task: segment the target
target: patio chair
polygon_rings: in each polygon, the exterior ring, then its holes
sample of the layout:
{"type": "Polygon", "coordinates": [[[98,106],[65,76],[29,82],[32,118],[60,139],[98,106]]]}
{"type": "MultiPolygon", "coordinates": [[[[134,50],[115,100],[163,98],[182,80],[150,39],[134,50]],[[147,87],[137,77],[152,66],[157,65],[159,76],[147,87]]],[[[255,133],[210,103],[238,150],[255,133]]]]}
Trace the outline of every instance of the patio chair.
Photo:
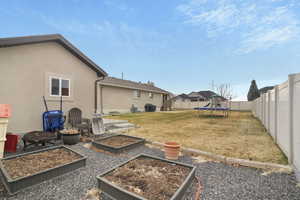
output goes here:
{"type": "Polygon", "coordinates": [[[90,132],[91,124],[90,125],[90,120],[86,118],[82,118],[82,111],[78,108],[72,108],[69,112],[68,122],[73,128],[77,128],[81,133],[84,133],[85,130],[88,134],[90,132]]]}

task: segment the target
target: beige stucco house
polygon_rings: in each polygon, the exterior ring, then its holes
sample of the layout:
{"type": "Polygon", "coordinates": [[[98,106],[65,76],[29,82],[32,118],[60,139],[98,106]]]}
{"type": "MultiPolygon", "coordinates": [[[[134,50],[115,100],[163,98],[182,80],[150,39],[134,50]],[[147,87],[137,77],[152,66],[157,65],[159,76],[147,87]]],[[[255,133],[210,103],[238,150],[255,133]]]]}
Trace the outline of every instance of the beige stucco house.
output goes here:
{"type": "Polygon", "coordinates": [[[84,117],[90,118],[97,108],[99,102],[97,90],[99,90],[97,80],[107,75],[102,69],[87,57],[63,37],[57,34],[53,35],[46,35],[0,39],[0,103],[12,104],[12,116],[9,121],[8,130],[16,133],[34,130],[42,130],[42,115],[45,109],[42,99],[44,95],[48,103],[49,110],[59,109],[59,103],[60,95],[63,95],[63,110],[66,115],[71,108],[76,107],[80,108],[83,112],[84,117]]]}
{"type": "Polygon", "coordinates": [[[151,82],[145,83],[137,82],[110,77],[105,77],[104,80],[99,81],[99,91],[100,107],[98,108],[98,112],[108,114],[106,113],[115,112],[125,113],[131,111],[132,106],[136,107],[140,111],[144,111],[144,106],[148,103],[156,105],[157,111],[162,110],[168,110],[169,104],[168,106],[169,98],[169,92],[166,91],[157,87],[151,82]]]}

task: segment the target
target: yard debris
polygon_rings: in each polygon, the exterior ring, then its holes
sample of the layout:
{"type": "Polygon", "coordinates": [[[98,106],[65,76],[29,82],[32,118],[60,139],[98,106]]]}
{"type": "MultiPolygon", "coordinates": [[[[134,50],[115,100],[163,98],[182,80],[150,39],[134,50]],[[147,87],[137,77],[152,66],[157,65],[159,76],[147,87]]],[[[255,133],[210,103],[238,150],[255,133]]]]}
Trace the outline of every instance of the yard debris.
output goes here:
{"type": "Polygon", "coordinates": [[[102,191],[96,188],[91,188],[93,189],[88,190],[84,198],[80,199],[83,200],[101,200],[102,198],[100,196],[102,192],[102,191]]]}
{"type": "Polygon", "coordinates": [[[90,149],[92,145],[90,143],[86,143],[86,144],[81,145],[86,148],[90,149]]]}
{"type": "Polygon", "coordinates": [[[241,167],[241,164],[237,163],[230,163],[231,166],[236,167],[241,167]]]}
{"type": "Polygon", "coordinates": [[[197,186],[197,190],[196,191],[194,200],[200,200],[201,199],[201,195],[203,191],[203,187],[201,183],[200,178],[196,177],[195,177],[198,183],[197,186]]]}
{"type": "Polygon", "coordinates": [[[196,157],[192,157],[193,160],[195,160],[195,162],[199,163],[203,163],[213,161],[202,156],[198,156],[196,157]]]}
{"type": "Polygon", "coordinates": [[[157,149],[161,149],[162,151],[163,148],[161,146],[148,143],[147,143],[144,145],[152,149],[154,148],[157,149]]]}
{"type": "Polygon", "coordinates": [[[90,137],[85,136],[81,136],[80,141],[80,142],[87,143],[91,142],[94,140],[90,137]]]}

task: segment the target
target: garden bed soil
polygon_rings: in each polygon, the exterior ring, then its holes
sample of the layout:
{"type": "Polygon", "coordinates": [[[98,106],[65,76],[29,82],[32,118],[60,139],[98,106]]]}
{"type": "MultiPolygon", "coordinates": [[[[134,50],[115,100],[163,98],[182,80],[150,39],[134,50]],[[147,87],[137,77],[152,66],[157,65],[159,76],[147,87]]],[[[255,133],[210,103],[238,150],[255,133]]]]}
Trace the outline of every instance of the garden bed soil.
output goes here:
{"type": "Polygon", "coordinates": [[[70,163],[81,158],[78,154],[76,154],[73,152],[63,148],[59,148],[57,149],[52,149],[52,150],[35,153],[13,158],[14,159],[3,160],[2,162],[7,172],[12,179],[17,179],[23,177],[29,176],[45,170],[66,164],[70,163]]]}
{"type": "Polygon", "coordinates": [[[139,139],[130,137],[120,135],[116,136],[110,137],[106,139],[102,139],[98,141],[96,140],[98,143],[108,146],[116,147],[117,148],[130,145],[135,143],[141,140],[139,139]]]}
{"type": "Polygon", "coordinates": [[[126,150],[128,150],[144,144],[145,143],[145,139],[132,136],[124,135],[120,134],[118,135],[114,135],[106,137],[99,139],[95,139],[92,143],[92,145],[99,149],[100,149],[114,153],[120,153],[126,150]]]}
{"type": "Polygon", "coordinates": [[[122,188],[138,195],[149,200],[169,200],[181,186],[191,171],[192,169],[188,167],[167,162],[160,160],[145,157],[141,157],[131,161],[124,165],[105,175],[104,178],[108,180],[112,183],[122,188]]]}

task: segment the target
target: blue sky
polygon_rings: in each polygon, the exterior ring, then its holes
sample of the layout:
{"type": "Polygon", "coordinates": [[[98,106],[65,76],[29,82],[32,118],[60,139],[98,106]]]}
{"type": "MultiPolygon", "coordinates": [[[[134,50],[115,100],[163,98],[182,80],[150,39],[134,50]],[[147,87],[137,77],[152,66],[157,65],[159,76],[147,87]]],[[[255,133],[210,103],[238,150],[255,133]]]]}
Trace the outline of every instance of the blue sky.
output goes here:
{"type": "Polygon", "coordinates": [[[216,84],[228,83],[232,85],[234,95],[239,99],[245,98],[251,80],[256,79],[259,87],[280,83],[286,80],[288,74],[300,72],[300,2],[296,0],[183,0],[161,1],[137,0],[42,0],[7,0],[0,3],[0,37],[10,37],[27,35],[60,33],[92,59],[112,76],[120,77],[123,71],[125,79],[145,82],[149,80],[154,82],[158,86],[177,94],[184,92],[197,91],[211,88],[212,80],[216,84]]]}

